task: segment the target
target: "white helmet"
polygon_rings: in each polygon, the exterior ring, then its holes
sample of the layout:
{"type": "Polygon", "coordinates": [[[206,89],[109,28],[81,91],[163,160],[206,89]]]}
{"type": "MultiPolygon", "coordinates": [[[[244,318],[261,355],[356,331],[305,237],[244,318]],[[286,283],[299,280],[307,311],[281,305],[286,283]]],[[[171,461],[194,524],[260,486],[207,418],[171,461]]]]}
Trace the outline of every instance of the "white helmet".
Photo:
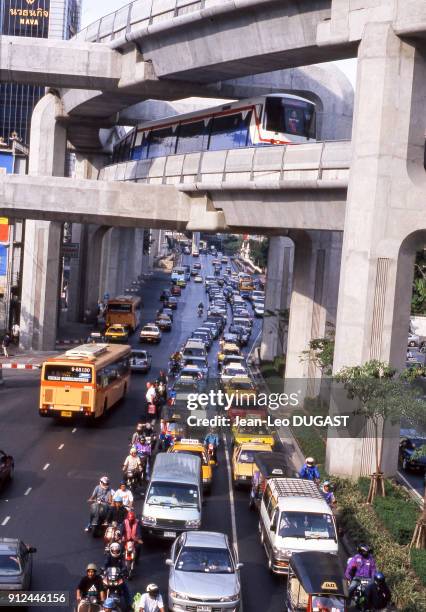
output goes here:
{"type": "Polygon", "coordinates": [[[159,591],[159,587],[154,583],[150,583],[146,588],[146,592],[149,593],[154,593],[159,591]]]}
{"type": "Polygon", "coordinates": [[[307,457],[305,460],[306,465],[310,466],[314,466],[315,464],[315,459],[312,457],[307,457]]]}
{"type": "Polygon", "coordinates": [[[109,485],[109,478],[106,476],[104,476],[100,478],[100,483],[104,485],[109,485]]]}
{"type": "Polygon", "coordinates": [[[131,455],[136,454],[137,454],[137,449],[135,447],[131,447],[130,452],[131,455]]]}
{"type": "Polygon", "coordinates": [[[119,557],[121,552],[121,547],[119,543],[112,543],[110,547],[110,552],[112,557],[119,557]]]}

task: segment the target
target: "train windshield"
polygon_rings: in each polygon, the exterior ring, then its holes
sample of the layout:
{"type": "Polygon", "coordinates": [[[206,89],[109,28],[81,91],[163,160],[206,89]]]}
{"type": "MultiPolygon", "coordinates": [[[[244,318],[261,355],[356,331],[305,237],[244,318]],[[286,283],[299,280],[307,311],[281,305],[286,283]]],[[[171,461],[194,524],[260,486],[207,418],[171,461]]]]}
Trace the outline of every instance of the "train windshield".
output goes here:
{"type": "Polygon", "coordinates": [[[271,132],[282,133],[303,137],[315,139],[315,108],[314,104],[302,100],[292,99],[284,99],[280,97],[267,97],[265,103],[265,112],[264,125],[266,130],[271,132]]]}

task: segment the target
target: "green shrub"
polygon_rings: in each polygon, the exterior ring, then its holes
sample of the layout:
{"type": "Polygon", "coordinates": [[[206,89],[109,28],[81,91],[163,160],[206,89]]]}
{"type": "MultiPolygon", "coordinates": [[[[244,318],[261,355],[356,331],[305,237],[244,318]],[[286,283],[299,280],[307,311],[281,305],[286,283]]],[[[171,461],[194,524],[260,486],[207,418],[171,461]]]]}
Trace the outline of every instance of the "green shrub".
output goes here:
{"type": "Polygon", "coordinates": [[[373,506],[377,515],[381,521],[398,543],[402,545],[410,543],[414,530],[418,515],[418,507],[412,502],[405,500],[392,497],[377,497],[374,501],[373,506]]]}
{"type": "Polygon", "coordinates": [[[365,483],[369,479],[363,479],[361,487],[351,481],[343,479],[335,479],[336,487],[336,496],[339,507],[339,521],[345,532],[355,545],[364,542],[370,545],[373,549],[378,568],[385,573],[387,580],[392,591],[393,598],[398,610],[405,612],[418,612],[424,609],[426,591],[410,566],[410,556],[408,547],[398,544],[384,527],[373,507],[366,504],[364,495],[360,488],[365,489],[365,483]]]}
{"type": "MultiPolygon", "coordinates": [[[[305,427],[304,426],[291,428],[292,432],[303,452],[304,456],[312,456],[314,457],[322,474],[325,462],[326,448],[326,444],[315,427],[305,427]]],[[[305,413],[301,411],[295,411],[291,414],[298,415],[305,415],[305,413]]]]}
{"type": "Polygon", "coordinates": [[[426,550],[422,549],[411,549],[411,564],[414,570],[419,577],[425,587],[426,587],[426,550]]]}

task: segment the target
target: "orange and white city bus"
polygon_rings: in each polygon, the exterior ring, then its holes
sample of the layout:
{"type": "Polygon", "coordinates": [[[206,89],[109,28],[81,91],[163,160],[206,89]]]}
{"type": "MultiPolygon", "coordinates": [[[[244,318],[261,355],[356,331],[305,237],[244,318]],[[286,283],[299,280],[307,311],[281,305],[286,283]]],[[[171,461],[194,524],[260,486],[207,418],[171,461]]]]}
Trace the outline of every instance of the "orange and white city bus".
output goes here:
{"type": "Polygon", "coordinates": [[[44,417],[59,417],[70,418],[81,416],[89,420],[101,417],[108,410],[122,398],[126,395],[130,380],[130,345],[87,344],[74,348],[57,357],[51,358],[43,363],[41,373],[41,380],[39,414],[44,417]]]}
{"type": "Polygon", "coordinates": [[[238,276],[239,280],[239,290],[240,294],[243,298],[245,297],[249,298],[255,288],[253,277],[249,274],[240,272],[238,276]]]}
{"type": "Polygon", "coordinates": [[[124,295],[126,296],[119,296],[108,301],[105,314],[107,328],[108,327],[116,324],[127,325],[133,333],[140,323],[140,316],[141,298],[137,296],[124,295]]]}

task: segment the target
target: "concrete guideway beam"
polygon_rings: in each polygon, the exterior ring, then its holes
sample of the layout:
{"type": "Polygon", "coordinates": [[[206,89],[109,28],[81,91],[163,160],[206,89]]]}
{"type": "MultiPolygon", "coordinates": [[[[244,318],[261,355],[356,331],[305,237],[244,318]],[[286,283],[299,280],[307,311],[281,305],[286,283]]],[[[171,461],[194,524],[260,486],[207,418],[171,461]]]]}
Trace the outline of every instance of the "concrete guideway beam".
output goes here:
{"type": "Polygon", "coordinates": [[[73,42],[53,39],[43,39],[19,37],[0,36],[0,81],[5,82],[10,82],[49,86],[56,88],[95,89],[111,90],[116,89],[121,76],[121,57],[120,53],[103,44],[88,43],[77,41],[73,42]]]}

